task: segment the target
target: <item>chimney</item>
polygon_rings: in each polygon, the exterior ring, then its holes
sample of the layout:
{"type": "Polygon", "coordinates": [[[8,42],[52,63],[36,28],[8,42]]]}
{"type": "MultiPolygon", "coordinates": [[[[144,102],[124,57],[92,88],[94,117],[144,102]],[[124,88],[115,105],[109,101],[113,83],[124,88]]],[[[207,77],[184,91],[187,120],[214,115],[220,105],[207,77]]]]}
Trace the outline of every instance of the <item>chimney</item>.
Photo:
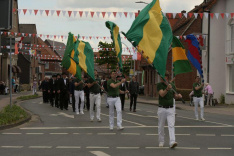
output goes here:
{"type": "Polygon", "coordinates": [[[182,10],[181,13],[186,13],[186,11],[184,10],[182,10]]]}

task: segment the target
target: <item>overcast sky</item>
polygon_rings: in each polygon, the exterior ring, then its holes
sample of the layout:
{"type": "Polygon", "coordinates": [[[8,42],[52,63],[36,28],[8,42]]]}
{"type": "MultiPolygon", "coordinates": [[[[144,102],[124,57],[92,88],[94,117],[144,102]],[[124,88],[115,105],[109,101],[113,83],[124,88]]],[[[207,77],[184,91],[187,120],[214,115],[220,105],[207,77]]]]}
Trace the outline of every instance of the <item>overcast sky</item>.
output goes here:
{"type": "MultiPolygon", "coordinates": [[[[67,35],[69,31],[76,35],[80,33],[80,36],[110,36],[109,30],[105,26],[105,21],[109,20],[114,22],[120,27],[120,31],[127,32],[131,25],[134,19],[129,17],[127,18],[123,17],[123,15],[121,19],[118,14],[115,19],[112,13],[109,19],[107,16],[103,19],[102,15],[100,13],[99,19],[95,13],[94,18],[90,18],[90,14],[87,18],[83,13],[83,18],[79,18],[79,13],[75,18],[73,14],[69,19],[68,14],[64,17],[61,12],[60,17],[57,17],[56,13],[52,16],[46,16],[45,13],[41,16],[39,12],[36,17],[32,12],[31,16],[28,12],[25,16],[22,11],[19,17],[20,23],[27,24],[36,24],[38,34],[53,35],[67,35]]],[[[84,11],[117,12],[135,12],[144,8],[147,5],[145,4],[134,3],[140,0],[18,0],[18,8],[21,9],[58,10],[84,11]]],[[[203,0],[160,0],[160,4],[163,12],[166,13],[176,13],[180,12],[184,10],[188,11],[194,8],[195,4],[196,5],[202,4],[203,0]]],[[[97,48],[99,40],[95,39],[87,40],[93,48],[97,48]]],[[[130,46],[127,40],[123,40],[128,46],[130,46]]],[[[144,2],[149,3],[152,1],[150,0],[144,0],[144,2]]],[[[111,40],[104,40],[108,42],[111,42],[111,40]]],[[[64,39],[63,42],[67,43],[64,39]]],[[[61,39],[57,41],[63,41],[61,39]]]]}

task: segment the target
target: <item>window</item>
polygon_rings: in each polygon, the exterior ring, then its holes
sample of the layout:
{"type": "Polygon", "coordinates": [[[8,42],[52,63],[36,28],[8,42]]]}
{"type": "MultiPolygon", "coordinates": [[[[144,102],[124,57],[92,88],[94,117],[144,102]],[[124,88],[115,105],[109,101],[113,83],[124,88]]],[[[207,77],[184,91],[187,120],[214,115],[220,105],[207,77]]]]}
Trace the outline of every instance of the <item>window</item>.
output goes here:
{"type": "Polygon", "coordinates": [[[147,71],[145,71],[145,83],[147,83],[148,76],[147,75],[147,71]]]}
{"type": "Polygon", "coordinates": [[[234,53],[234,20],[232,20],[230,27],[231,25],[231,53],[234,53]]]}
{"type": "Polygon", "coordinates": [[[229,92],[234,92],[234,64],[230,64],[232,65],[229,65],[229,92]]]}
{"type": "Polygon", "coordinates": [[[49,63],[47,63],[49,62],[45,63],[45,69],[49,69],[49,63]]]}

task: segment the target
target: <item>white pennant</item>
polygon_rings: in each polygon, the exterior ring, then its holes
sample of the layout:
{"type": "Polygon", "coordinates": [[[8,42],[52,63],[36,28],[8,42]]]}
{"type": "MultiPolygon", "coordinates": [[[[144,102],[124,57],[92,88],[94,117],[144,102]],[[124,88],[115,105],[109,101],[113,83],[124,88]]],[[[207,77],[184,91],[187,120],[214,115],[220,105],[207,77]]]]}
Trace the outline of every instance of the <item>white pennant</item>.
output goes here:
{"type": "Polygon", "coordinates": [[[63,15],[64,17],[66,13],[66,11],[62,11],[63,15]]]}
{"type": "Polygon", "coordinates": [[[110,37],[107,37],[107,39],[110,39],[110,37]]]}
{"type": "Polygon", "coordinates": [[[226,13],[226,18],[229,18],[230,13],[226,13]]]}
{"type": "Polygon", "coordinates": [[[84,38],[87,40],[90,38],[87,36],[84,38]]]}
{"type": "Polygon", "coordinates": [[[1,36],[3,33],[4,32],[1,32],[1,36]]]}
{"type": "Polygon", "coordinates": [[[185,40],[186,40],[186,36],[183,36],[185,40]]]}
{"type": "Polygon", "coordinates": [[[110,17],[111,13],[112,12],[107,12],[108,18],[110,17]]]}
{"type": "Polygon", "coordinates": [[[11,32],[8,32],[8,34],[9,36],[11,32]]]}
{"type": "Polygon", "coordinates": [[[53,35],[48,36],[51,38],[53,38],[53,35]]]}
{"type": "Polygon", "coordinates": [[[216,18],[218,19],[219,17],[219,13],[215,13],[216,18]]]}
{"type": "Polygon", "coordinates": [[[58,39],[59,39],[61,35],[57,35],[58,39]]]}
{"type": "Polygon", "coordinates": [[[77,11],[73,11],[74,17],[76,17],[77,13],[77,11]]]}
{"type": "Polygon", "coordinates": [[[65,34],[64,38],[67,39],[67,36],[65,34]]]}
{"type": "Polygon", "coordinates": [[[85,16],[87,17],[89,12],[87,11],[85,11],[85,16]]]}
{"type": "Polygon", "coordinates": [[[209,14],[208,13],[204,13],[204,14],[207,19],[209,14]]]}
{"type": "Polygon", "coordinates": [[[118,12],[118,13],[121,19],[122,13],[123,12],[118,12]]]}
{"type": "Polygon", "coordinates": [[[100,14],[100,12],[96,12],[97,16],[98,18],[100,14]]]}
{"type": "Polygon", "coordinates": [[[29,36],[30,38],[32,34],[29,34],[29,36]]]}
{"type": "Polygon", "coordinates": [[[28,9],[28,10],[31,16],[32,13],[32,10],[30,9],[28,9]]]}
{"type": "Polygon", "coordinates": [[[134,12],[129,12],[130,19],[131,17],[132,19],[133,13],[134,12]]]}
{"type": "MultiPolygon", "coordinates": [[[[15,33],[15,36],[17,36],[17,33],[15,33]]],[[[1,34],[2,34],[2,33],[1,32],[1,34]]]]}
{"type": "Polygon", "coordinates": [[[22,35],[23,37],[25,33],[22,33],[22,35]]]}
{"type": "Polygon", "coordinates": [[[183,13],[183,14],[185,17],[186,19],[187,17],[187,13],[183,13]]]}
{"type": "Polygon", "coordinates": [[[198,13],[194,13],[195,18],[197,19],[198,15],[198,13]]]}
{"type": "Polygon", "coordinates": [[[44,10],[39,10],[40,14],[41,15],[42,15],[44,10]]]}
{"type": "Polygon", "coordinates": [[[178,13],[173,13],[173,18],[175,19],[177,14],[178,13]]]}
{"type": "Polygon", "coordinates": [[[20,16],[21,12],[21,9],[18,9],[18,13],[20,16]]]}
{"type": "Polygon", "coordinates": [[[199,35],[196,35],[197,39],[199,39],[199,35]]]}
{"type": "Polygon", "coordinates": [[[51,10],[50,13],[51,11],[51,16],[53,16],[53,15],[55,11],[56,10],[51,10]]]}

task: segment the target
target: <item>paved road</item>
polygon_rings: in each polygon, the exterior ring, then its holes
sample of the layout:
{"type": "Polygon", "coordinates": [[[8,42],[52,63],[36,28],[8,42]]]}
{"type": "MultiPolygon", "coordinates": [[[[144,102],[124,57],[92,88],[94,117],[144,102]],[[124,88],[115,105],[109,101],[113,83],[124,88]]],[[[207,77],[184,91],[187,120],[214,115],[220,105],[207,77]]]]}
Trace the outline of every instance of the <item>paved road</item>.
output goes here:
{"type": "Polygon", "coordinates": [[[138,104],[137,113],[129,112],[127,106],[129,106],[129,101],[127,101],[125,110],[123,113],[123,125],[125,129],[120,131],[115,128],[113,131],[110,131],[108,125],[108,110],[102,103],[102,122],[90,122],[89,117],[89,111],[82,115],[74,115],[71,108],[67,111],[62,111],[56,108],[52,108],[49,104],[43,104],[41,98],[23,102],[22,101],[21,105],[35,114],[30,122],[15,128],[6,130],[0,131],[0,156],[37,156],[52,155],[61,156],[66,155],[71,156],[75,155],[84,156],[106,156],[110,155],[115,156],[139,156],[168,155],[179,156],[184,155],[195,156],[199,155],[201,156],[206,155],[218,156],[223,155],[228,156],[232,156],[234,151],[234,116],[220,115],[208,113],[205,114],[206,121],[195,121],[193,112],[188,110],[177,110],[176,125],[176,139],[179,145],[174,149],[170,149],[168,142],[168,130],[166,129],[165,147],[161,148],[158,147],[157,124],[157,106],[151,105],[138,104]]]}

